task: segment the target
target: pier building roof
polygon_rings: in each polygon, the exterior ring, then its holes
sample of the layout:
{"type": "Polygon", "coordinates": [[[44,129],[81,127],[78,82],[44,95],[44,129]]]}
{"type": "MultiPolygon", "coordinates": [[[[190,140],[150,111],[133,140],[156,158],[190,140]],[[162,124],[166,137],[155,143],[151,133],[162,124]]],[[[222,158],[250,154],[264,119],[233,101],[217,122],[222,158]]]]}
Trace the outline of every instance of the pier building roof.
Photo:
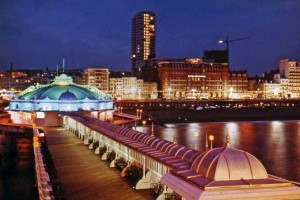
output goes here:
{"type": "Polygon", "coordinates": [[[169,167],[171,175],[178,177],[183,180],[189,182],[198,187],[203,189],[214,188],[235,187],[239,188],[244,187],[262,187],[292,185],[289,181],[272,177],[268,175],[266,170],[259,160],[252,155],[244,151],[238,150],[230,147],[228,137],[225,147],[217,148],[202,152],[171,142],[124,127],[97,120],[87,116],[83,116],[75,113],[68,113],[67,115],[82,123],[86,126],[119,142],[124,145],[129,147],[169,167]]]}
{"type": "Polygon", "coordinates": [[[72,78],[64,74],[60,74],[62,75],[55,77],[53,83],[45,85],[34,85],[29,87],[19,94],[17,98],[11,100],[10,110],[31,111],[70,111],[87,110],[85,111],[94,110],[104,110],[113,109],[113,101],[111,95],[105,93],[95,87],[87,85],[82,85],[74,84],[72,78]]]}
{"type": "Polygon", "coordinates": [[[62,113],[89,128],[135,151],[140,154],[152,159],[169,168],[169,172],[162,175],[160,182],[178,194],[186,199],[192,200],[209,199],[218,199],[222,200],[233,199],[264,199],[267,197],[274,199],[294,199],[300,195],[300,189],[292,184],[292,182],[268,174],[263,165],[252,155],[246,152],[230,147],[229,137],[227,137],[225,147],[217,148],[202,152],[171,142],[143,133],[128,128],[115,125],[73,112],[74,113],[62,113]]]}

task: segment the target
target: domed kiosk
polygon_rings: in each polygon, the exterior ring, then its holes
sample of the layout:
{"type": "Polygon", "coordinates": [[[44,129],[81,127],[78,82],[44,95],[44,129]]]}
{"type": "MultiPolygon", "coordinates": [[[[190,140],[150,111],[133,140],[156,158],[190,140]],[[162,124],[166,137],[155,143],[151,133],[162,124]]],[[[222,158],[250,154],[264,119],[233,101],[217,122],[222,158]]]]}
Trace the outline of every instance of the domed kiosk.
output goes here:
{"type": "Polygon", "coordinates": [[[215,148],[205,153],[193,162],[192,169],[195,173],[204,175],[206,179],[207,178],[216,181],[246,180],[261,179],[265,179],[269,177],[266,170],[259,160],[252,155],[244,151],[238,150],[230,147],[229,142],[229,135],[227,140],[228,140],[225,147],[219,148],[215,148]]]}
{"type": "Polygon", "coordinates": [[[172,170],[167,174],[162,177],[161,182],[162,183],[172,189],[177,193],[182,196],[188,197],[188,199],[216,199],[220,200],[235,199],[265,199],[268,197],[272,197],[272,199],[297,199],[300,195],[300,191],[299,187],[294,186],[290,181],[273,176],[268,174],[266,170],[260,161],[252,155],[244,151],[238,150],[230,147],[229,135],[226,136],[226,144],[224,147],[211,149],[200,154],[193,162],[190,168],[176,168],[172,170]]]}
{"type": "Polygon", "coordinates": [[[9,110],[11,114],[11,120],[15,123],[29,124],[36,123],[39,125],[58,125],[58,121],[53,119],[57,117],[59,112],[84,112],[85,114],[92,115],[97,118],[104,120],[110,120],[112,117],[112,113],[114,108],[113,101],[111,96],[99,90],[95,87],[86,85],[80,85],[74,84],[72,78],[64,74],[60,74],[62,75],[55,77],[55,78],[52,84],[44,85],[37,85],[29,87],[19,94],[17,98],[12,99],[10,105],[9,110]]]}

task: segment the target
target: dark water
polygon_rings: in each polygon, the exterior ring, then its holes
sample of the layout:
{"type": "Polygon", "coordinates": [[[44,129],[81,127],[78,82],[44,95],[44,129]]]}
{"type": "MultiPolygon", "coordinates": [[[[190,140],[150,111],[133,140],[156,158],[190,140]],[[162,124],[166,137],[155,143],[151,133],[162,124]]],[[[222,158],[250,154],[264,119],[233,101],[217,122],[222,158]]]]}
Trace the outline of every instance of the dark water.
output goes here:
{"type": "MultiPolygon", "coordinates": [[[[37,188],[33,185],[35,185],[34,172],[34,165],[32,148],[32,139],[24,138],[14,138],[13,143],[8,145],[12,147],[9,152],[1,153],[0,173],[0,199],[7,200],[34,200],[38,199],[37,192],[37,188]]],[[[2,145],[2,148],[5,148],[4,145],[2,145]]]]}
{"type": "MultiPolygon", "coordinates": [[[[260,121],[258,122],[239,122],[205,123],[168,124],[164,127],[158,126],[154,126],[154,134],[164,139],[171,141],[175,140],[180,144],[197,149],[201,151],[205,149],[205,135],[213,135],[214,139],[212,143],[213,147],[222,147],[225,143],[225,138],[227,131],[229,134],[231,139],[230,141],[233,148],[243,150],[250,153],[259,159],[265,167],[268,173],[277,176],[298,182],[300,182],[300,121],[260,121]]],[[[146,132],[149,134],[151,133],[151,126],[146,126],[144,127],[138,127],[138,130],[146,132]]]]}

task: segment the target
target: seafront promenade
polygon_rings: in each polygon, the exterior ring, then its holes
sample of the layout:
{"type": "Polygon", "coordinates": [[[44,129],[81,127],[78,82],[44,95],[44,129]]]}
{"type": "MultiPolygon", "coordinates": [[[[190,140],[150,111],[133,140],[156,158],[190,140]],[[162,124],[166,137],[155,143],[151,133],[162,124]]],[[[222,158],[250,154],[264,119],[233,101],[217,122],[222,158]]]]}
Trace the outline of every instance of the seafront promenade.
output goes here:
{"type": "Polygon", "coordinates": [[[110,168],[108,161],[102,161],[100,155],[95,155],[93,151],[88,149],[81,140],[77,138],[74,134],[61,128],[55,127],[51,128],[45,128],[45,134],[49,151],[50,151],[55,168],[58,181],[61,188],[61,199],[72,200],[83,200],[95,199],[108,200],[129,199],[134,200],[153,199],[149,190],[138,190],[134,189],[127,178],[122,178],[119,171],[115,168],[110,168]]]}

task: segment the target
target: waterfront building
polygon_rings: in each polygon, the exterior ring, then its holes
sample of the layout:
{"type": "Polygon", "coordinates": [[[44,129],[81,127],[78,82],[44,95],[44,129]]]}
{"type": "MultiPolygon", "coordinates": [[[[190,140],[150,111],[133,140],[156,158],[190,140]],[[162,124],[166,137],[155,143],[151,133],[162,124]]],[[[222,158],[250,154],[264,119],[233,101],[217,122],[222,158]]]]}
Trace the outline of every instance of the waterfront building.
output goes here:
{"type": "Polygon", "coordinates": [[[162,97],[168,99],[192,99],[223,98],[227,98],[229,91],[228,83],[229,75],[229,69],[227,63],[208,63],[199,58],[193,58],[189,59],[186,59],[182,61],[161,61],[157,63],[159,84],[159,89],[162,93],[162,97]]]}
{"type": "Polygon", "coordinates": [[[143,85],[143,81],[142,79],[138,79],[135,77],[123,77],[121,78],[110,78],[109,81],[109,92],[115,99],[120,100],[129,100],[142,99],[143,85]]]}
{"type": "Polygon", "coordinates": [[[50,84],[43,85],[43,84],[32,85],[25,90],[19,93],[18,97],[11,100],[9,110],[11,121],[16,124],[31,124],[35,123],[42,126],[57,126],[61,125],[61,120],[58,116],[59,113],[64,112],[81,112],[79,113],[90,115],[96,118],[104,120],[112,120],[112,116],[114,109],[113,101],[111,96],[97,89],[96,87],[88,85],[80,85],[74,84],[72,78],[62,73],[60,76],[55,77],[54,82],[50,84]]]}
{"type": "Polygon", "coordinates": [[[289,84],[290,86],[290,80],[286,78],[280,78],[280,82],[279,82],[281,90],[282,91],[278,93],[280,93],[282,98],[290,98],[291,96],[289,89],[290,90],[289,84]]]}
{"type": "Polygon", "coordinates": [[[27,74],[22,72],[6,72],[4,73],[0,73],[0,89],[13,90],[17,91],[21,91],[28,87],[29,86],[35,84],[47,84],[50,82],[49,81],[48,77],[41,76],[39,75],[27,76],[27,74]]]}
{"type": "Polygon", "coordinates": [[[25,78],[28,76],[24,73],[20,72],[1,72],[0,75],[0,89],[13,90],[17,91],[19,90],[23,90],[24,88],[25,82],[25,78]]]}
{"type": "Polygon", "coordinates": [[[156,99],[157,97],[157,83],[155,82],[145,82],[141,79],[137,79],[136,77],[124,77],[120,78],[110,78],[109,81],[109,94],[110,94],[117,100],[130,100],[149,99],[156,99]]]}
{"type": "Polygon", "coordinates": [[[109,69],[105,68],[88,68],[84,70],[84,76],[85,84],[88,85],[93,86],[102,91],[106,93],[108,92],[109,88],[109,69]]]}
{"type": "Polygon", "coordinates": [[[144,82],[143,85],[143,91],[142,93],[143,99],[157,99],[158,97],[158,89],[157,85],[158,86],[157,82],[144,82]]]}
{"type": "Polygon", "coordinates": [[[295,61],[296,60],[286,59],[282,59],[279,63],[279,72],[281,77],[289,79],[289,92],[288,96],[292,98],[300,98],[300,64],[295,61]]]}
{"type": "Polygon", "coordinates": [[[273,82],[260,82],[258,85],[259,90],[263,95],[264,98],[269,99],[276,98],[280,98],[282,95],[282,89],[280,84],[273,82]]]}
{"type": "Polygon", "coordinates": [[[0,76],[0,89],[13,90],[18,91],[24,89],[25,81],[25,79],[23,78],[13,78],[10,76],[0,76]]]}
{"type": "Polygon", "coordinates": [[[145,65],[145,62],[150,59],[156,57],[156,48],[155,50],[156,42],[156,31],[155,14],[152,12],[140,12],[134,16],[131,21],[131,55],[132,67],[132,71],[134,75],[138,75],[142,73],[142,69],[145,65]]]}
{"type": "Polygon", "coordinates": [[[230,98],[241,99],[246,97],[250,97],[252,95],[249,95],[248,82],[248,75],[246,70],[242,71],[230,71],[229,73],[229,77],[228,82],[229,92],[228,96],[230,96],[230,98]]]}
{"type": "Polygon", "coordinates": [[[123,97],[123,79],[121,78],[109,78],[109,94],[111,94],[114,99],[121,100],[123,97]]]}

